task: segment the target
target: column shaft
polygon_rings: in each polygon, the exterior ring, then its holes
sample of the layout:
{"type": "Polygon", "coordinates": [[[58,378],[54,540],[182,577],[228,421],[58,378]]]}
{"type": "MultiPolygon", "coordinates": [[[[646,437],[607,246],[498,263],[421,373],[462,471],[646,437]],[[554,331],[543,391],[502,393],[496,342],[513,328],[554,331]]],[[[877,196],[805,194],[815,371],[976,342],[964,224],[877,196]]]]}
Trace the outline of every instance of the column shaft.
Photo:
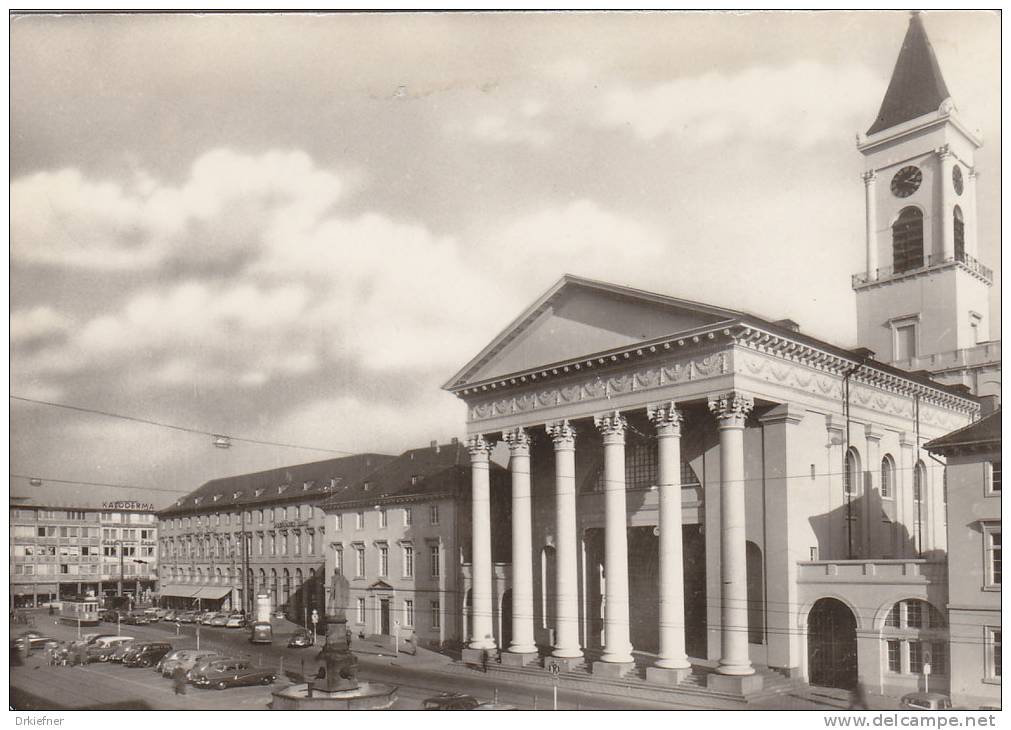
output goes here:
{"type": "Polygon", "coordinates": [[[872,170],[864,173],[863,178],[865,185],[865,226],[866,260],[867,274],[870,279],[876,279],[878,266],[877,233],[876,188],[876,173],[872,170]]]}
{"type": "Polygon", "coordinates": [[[658,442],[659,542],[660,593],[659,598],[659,655],[655,665],[666,669],[687,669],[691,666],[687,659],[685,643],[685,612],[682,522],[680,433],[682,416],[673,403],[649,409],[649,414],[656,427],[658,442]]]}
{"type": "Polygon", "coordinates": [[[492,624],[492,570],[489,460],[491,447],[480,435],[471,438],[468,445],[472,463],[472,554],[471,639],[469,645],[471,649],[492,649],[496,647],[492,624]]]}
{"type": "MultiPolygon", "coordinates": [[[[942,251],[944,260],[952,260],[955,254],[953,220],[953,206],[951,201],[952,193],[952,175],[954,163],[954,159],[947,145],[936,150],[939,158],[940,178],[939,182],[940,188],[940,215],[936,218],[941,228],[941,235],[942,251]]],[[[929,248],[923,253],[928,254],[933,253],[929,248]]]]}
{"type": "Polygon", "coordinates": [[[601,661],[616,663],[633,662],[629,620],[629,593],[627,535],[627,515],[625,469],[625,419],[617,411],[594,420],[603,436],[604,460],[605,538],[605,609],[604,622],[605,644],[601,661]]]}
{"type": "Polygon", "coordinates": [[[555,554],[555,645],[552,655],[563,658],[576,658],[582,656],[578,632],[578,578],[575,475],[575,431],[566,420],[547,427],[555,446],[555,493],[556,497],[555,554]]]}
{"type": "Polygon", "coordinates": [[[534,639],[534,607],[531,510],[530,438],[521,427],[504,435],[510,449],[510,464],[512,496],[512,640],[508,651],[516,653],[533,653],[537,651],[534,639]]]}
{"type": "Polygon", "coordinates": [[[709,400],[710,408],[718,417],[720,438],[721,516],[721,573],[722,595],[721,657],[717,672],[730,675],[750,675],[755,671],[750,662],[748,647],[748,621],[746,551],[744,461],[743,439],[745,419],[753,404],[752,399],[737,393],[731,393],[709,400]]]}

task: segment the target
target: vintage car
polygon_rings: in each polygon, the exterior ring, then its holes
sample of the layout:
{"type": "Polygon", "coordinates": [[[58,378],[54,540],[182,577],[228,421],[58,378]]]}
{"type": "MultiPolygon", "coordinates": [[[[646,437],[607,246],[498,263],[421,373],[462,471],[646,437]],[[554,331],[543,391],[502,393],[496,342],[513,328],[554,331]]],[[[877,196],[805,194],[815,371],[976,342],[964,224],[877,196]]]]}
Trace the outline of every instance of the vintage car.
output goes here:
{"type": "Polygon", "coordinates": [[[109,663],[122,663],[127,654],[134,648],[135,641],[129,641],[119,645],[112,651],[107,660],[109,663]]]}
{"type": "Polygon", "coordinates": [[[228,687],[259,684],[268,685],[273,683],[277,679],[274,670],[256,666],[249,659],[236,659],[221,659],[210,662],[200,669],[192,672],[192,683],[199,687],[212,687],[222,690],[228,687]]]}
{"type": "Polygon", "coordinates": [[[234,613],[229,615],[225,624],[227,628],[244,628],[246,624],[245,618],[242,614],[234,613]]]}
{"type": "Polygon", "coordinates": [[[108,662],[113,654],[120,645],[132,643],[135,637],[122,635],[116,636],[106,636],[98,638],[86,648],[87,662],[108,662]]]}
{"type": "Polygon", "coordinates": [[[948,710],[952,709],[951,698],[947,695],[942,693],[932,692],[913,692],[903,696],[900,701],[900,708],[907,710],[920,710],[924,711],[943,710],[948,710]]]}
{"type": "Polygon", "coordinates": [[[162,658],[172,650],[172,645],[167,642],[156,642],[145,642],[139,645],[135,651],[129,653],[124,659],[123,664],[130,667],[151,667],[158,663],[162,658]]]}
{"type": "Polygon", "coordinates": [[[217,658],[221,656],[219,652],[212,650],[182,649],[171,653],[165,656],[159,663],[159,670],[163,676],[171,676],[176,668],[180,667],[187,672],[193,668],[199,661],[211,658],[217,658]]]}
{"type": "Polygon", "coordinates": [[[225,627],[229,618],[228,614],[224,613],[218,613],[212,616],[208,624],[213,627],[225,627]]]}
{"type": "Polygon", "coordinates": [[[304,648],[313,646],[313,638],[312,633],[304,629],[300,629],[293,633],[287,645],[290,648],[304,648]]]}

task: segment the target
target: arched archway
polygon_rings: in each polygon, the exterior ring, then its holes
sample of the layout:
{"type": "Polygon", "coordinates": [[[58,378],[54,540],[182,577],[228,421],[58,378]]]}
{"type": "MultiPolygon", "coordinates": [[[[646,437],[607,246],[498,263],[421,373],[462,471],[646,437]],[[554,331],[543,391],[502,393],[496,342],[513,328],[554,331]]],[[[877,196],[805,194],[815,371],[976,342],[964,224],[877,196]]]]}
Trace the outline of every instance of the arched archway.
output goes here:
{"type": "Polygon", "coordinates": [[[808,615],[807,629],[808,637],[808,671],[810,684],[845,689],[854,689],[857,683],[857,657],[856,620],[851,610],[842,602],[833,598],[822,598],[815,603],[808,615]]]}

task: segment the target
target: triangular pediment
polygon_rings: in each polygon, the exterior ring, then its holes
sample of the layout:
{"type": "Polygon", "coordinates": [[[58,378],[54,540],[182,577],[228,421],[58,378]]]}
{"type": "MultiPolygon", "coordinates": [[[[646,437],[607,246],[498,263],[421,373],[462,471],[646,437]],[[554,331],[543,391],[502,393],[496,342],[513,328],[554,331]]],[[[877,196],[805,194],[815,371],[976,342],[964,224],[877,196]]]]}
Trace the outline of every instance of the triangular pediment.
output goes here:
{"type": "Polygon", "coordinates": [[[451,388],[544,367],[736,318],[740,313],[733,311],[614,285],[566,276],[519,317],[457,375],[447,386],[451,388]]]}

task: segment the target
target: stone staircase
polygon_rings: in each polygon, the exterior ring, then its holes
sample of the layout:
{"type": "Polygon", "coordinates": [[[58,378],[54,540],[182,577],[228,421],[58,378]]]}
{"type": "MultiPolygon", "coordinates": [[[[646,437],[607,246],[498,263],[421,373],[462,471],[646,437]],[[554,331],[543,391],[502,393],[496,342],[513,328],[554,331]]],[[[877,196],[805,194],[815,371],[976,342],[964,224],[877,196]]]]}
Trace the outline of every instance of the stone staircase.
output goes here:
{"type": "MultiPolygon", "coordinates": [[[[631,672],[620,678],[607,678],[592,674],[592,657],[557,676],[559,688],[664,702],[674,702],[704,706],[714,700],[744,704],[792,693],[805,686],[802,682],[788,678],[774,671],[766,669],[758,670],[763,677],[763,687],[761,691],[744,696],[710,689],[706,685],[706,676],[712,671],[709,667],[697,665],[693,667],[693,673],[678,685],[664,685],[645,681],[647,664],[639,661],[631,672]]],[[[488,675],[529,684],[552,685],[554,681],[552,674],[544,667],[542,662],[521,667],[488,663],[488,675]]],[[[470,673],[476,669],[462,662],[452,662],[445,670],[456,673],[470,673]]]]}

